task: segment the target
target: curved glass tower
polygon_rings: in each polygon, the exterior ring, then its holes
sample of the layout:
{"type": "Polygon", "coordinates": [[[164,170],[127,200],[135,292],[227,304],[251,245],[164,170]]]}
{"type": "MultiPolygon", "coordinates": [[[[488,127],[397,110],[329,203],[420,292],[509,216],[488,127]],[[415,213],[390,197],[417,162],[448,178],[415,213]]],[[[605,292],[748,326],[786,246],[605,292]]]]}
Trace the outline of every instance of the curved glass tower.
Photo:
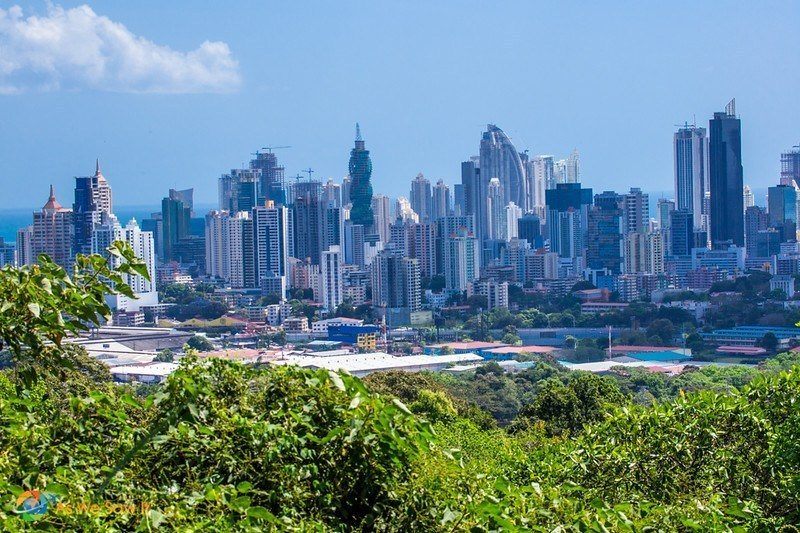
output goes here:
{"type": "Polygon", "coordinates": [[[372,169],[372,165],[368,150],[365,149],[365,143],[361,137],[360,128],[356,123],[356,130],[355,147],[351,150],[349,162],[349,174],[352,181],[350,192],[350,197],[352,205],[350,216],[351,223],[362,225],[366,228],[372,228],[374,220],[372,206],[373,189],[370,181],[372,169]]]}
{"type": "Polygon", "coordinates": [[[482,137],[480,148],[480,169],[483,180],[487,183],[493,178],[498,178],[502,186],[504,196],[503,201],[505,206],[512,201],[517,205],[526,206],[526,189],[525,170],[520,156],[507,134],[497,126],[489,124],[482,137]]]}

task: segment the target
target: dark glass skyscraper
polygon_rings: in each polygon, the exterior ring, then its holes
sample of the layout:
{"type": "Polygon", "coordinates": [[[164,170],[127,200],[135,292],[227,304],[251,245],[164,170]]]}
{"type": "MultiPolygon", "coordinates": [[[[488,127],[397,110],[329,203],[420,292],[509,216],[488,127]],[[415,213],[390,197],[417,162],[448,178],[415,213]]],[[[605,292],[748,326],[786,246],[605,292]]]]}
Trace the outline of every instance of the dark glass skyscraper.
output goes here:
{"type": "Polygon", "coordinates": [[[781,241],[794,241],[796,238],[795,234],[797,221],[796,207],[797,201],[797,194],[793,185],[779,185],[768,188],[768,220],[769,226],[778,229],[781,234],[781,241]]]}
{"type": "Polygon", "coordinates": [[[687,256],[691,256],[691,251],[694,246],[694,234],[693,230],[694,226],[693,215],[691,211],[687,209],[680,209],[670,212],[670,230],[671,256],[676,257],[687,256]]]}
{"type": "Polygon", "coordinates": [[[607,191],[595,196],[595,204],[588,213],[588,240],[586,244],[587,252],[587,265],[593,269],[608,269],[613,275],[622,273],[623,255],[623,212],[624,197],[614,192],[607,191]]]}
{"type": "Polygon", "coordinates": [[[709,123],[710,138],[709,143],[710,178],[710,192],[711,196],[710,217],[711,242],[714,247],[729,241],[738,246],[744,246],[744,224],[743,171],[741,155],[741,123],[735,112],[735,99],[726,106],[725,112],[716,112],[709,123]]]}
{"type": "Polygon", "coordinates": [[[373,189],[370,181],[372,169],[372,165],[368,150],[365,149],[365,143],[361,137],[360,128],[356,123],[356,130],[355,147],[351,150],[349,162],[349,175],[352,181],[350,193],[350,197],[352,204],[350,219],[353,223],[362,225],[366,228],[372,228],[374,221],[372,206],[373,189]]]}

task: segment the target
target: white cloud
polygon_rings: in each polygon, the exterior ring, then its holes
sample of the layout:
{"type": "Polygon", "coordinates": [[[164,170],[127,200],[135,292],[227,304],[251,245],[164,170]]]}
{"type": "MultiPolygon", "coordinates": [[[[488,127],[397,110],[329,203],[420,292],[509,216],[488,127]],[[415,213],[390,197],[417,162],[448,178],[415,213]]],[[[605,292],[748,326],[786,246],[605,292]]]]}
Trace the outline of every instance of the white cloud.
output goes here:
{"type": "Polygon", "coordinates": [[[72,90],[87,89],[118,92],[151,93],[215,93],[236,91],[241,82],[238,65],[226,43],[205,41],[196,50],[180,52],[135,35],[123,25],[97,14],[86,4],[72,9],[50,6],[46,16],[24,16],[20,6],[0,10],[0,94],[15,94],[33,90],[44,91],[61,89],[72,90]]]}

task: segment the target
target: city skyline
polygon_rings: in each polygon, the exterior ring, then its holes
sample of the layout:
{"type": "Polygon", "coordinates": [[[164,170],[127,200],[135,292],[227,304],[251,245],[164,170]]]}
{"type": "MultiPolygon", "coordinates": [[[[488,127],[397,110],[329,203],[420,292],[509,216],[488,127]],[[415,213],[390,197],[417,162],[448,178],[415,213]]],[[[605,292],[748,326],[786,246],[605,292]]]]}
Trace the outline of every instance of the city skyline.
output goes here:
{"type": "Polygon", "coordinates": [[[347,3],[335,6],[255,6],[246,18],[236,5],[231,20],[219,21],[212,7],[166,9],[146,2],[135,10],[98,2],[74,12],[77,3],[62,3],[64,15],[35,3],[5,10],[0,17],[0,35],[5,36],[32,15],[58,22],[62,17],[82,15],[96,32],[110,23],[186,59],[200,49],[223,62],[217,70],[229,77],[229,85],[189,85],[185,78],[155,87],[125,86],[109,72],[104,87],[61,75],[59,87],[10,88],[32,64],[21,58],[13,79],[0,73],[0,104],[8,118],[0,128],[0,183],[6,192],[0,208],[37,207],[50,182],[63,191],[71,186],[73,176],[91,174],[85,162],[100,158],[105,174],[114,177],[121,205],[153,204],[167,188],[196,188],[198,204],[214,203],[218,175],[248,159],[248,153],[267,145],[292,146],[277,153],[288,178],[311,166],[318,178],[340,180],[347,172],[347,159],[340,154],[351,144],[353,122],[361,122],[370,143],[374,191],[394,197],[407,194],[407,183],[421,171],[434,184],[440,179],[451,186],[459,182],[459,164],[474,153],[474,139],[488,122],[502,127],[520,152],[565,156],[577,147],[581,156],[582,183],[597,190],[626,190],[630,185],[652,190],[672,190],[672,125],[688,121],[703,126],[719,104],[735,96],[746,127],[743,140],[744,182],[759,189],[776,183],[780,170],[779,154],[800,141],[788,117],[798,115],[798,104],[784,89],[798,77],[791,35],[800,15],[793,9],[758,10],[757,18],[747,5],[731,5],[723,12],[710,5],[683,10],[673,6],[612,10],[583,6],[579,12],[564,5],[536,11],[538,33],[526,31],[534,17],[523,9],[515,21],[502,16],[503,10],[468,4],[457,12],[440,6],[366,6],[347,3]],[[465,28],[480,21],[485,31],[510,38],[498,44],[507,54],[490,53],[477,32],[455,32],[452,44],[436,36],[440,28],[465,28]],[[260,43],[247,29],[260,15],[272,17],[274,30],[260,43]],[[749,37],[730,44],[727,54],[714,54],[712,44],[731,32],[749,37]],[[179,16],[197,30],[191,35],[170,31],[179,16]],[[400,38],[412,21],[421,38],[418,43],[400,38]],[[331,68],[346,57],[355,58],[345,73],[331,68]],[[205,40],[222,45],[212,53],[201,43],[205,40]],[[482,76],[473,76],[474,64],[485,64],[482,76]],[[150,24],[156,9],[163,21],[150,24]],[[549,83],[530,83],[545,74],[549,83]],[[700,35],[700,48],[687,36],[700,35]],[[682,61],[654,61],[675,55],[682,61]],[[319,42],[331,43],[329,51],[319,47],[319,42]],[[726,24],[706,24],[721,17],[726,24]],[[306,42],[314,33],[317,45],[306,42]]]}

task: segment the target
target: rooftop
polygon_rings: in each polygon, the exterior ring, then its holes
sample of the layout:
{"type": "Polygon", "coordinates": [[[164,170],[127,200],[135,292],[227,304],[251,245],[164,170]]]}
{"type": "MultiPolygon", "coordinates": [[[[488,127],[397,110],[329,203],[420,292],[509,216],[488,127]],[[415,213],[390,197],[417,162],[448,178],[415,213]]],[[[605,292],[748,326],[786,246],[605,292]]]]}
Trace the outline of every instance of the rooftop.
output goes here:
{"type": "Polygon", "coordinates": [[[545,354],[552,353],[556,349],[553,347],[547,346],[528,345],[524,346],[503,346],[484,350],[485,352],[498,355],[505,354],[519,354],[523,353],[536,354],[545,354]]]}
{"type": "Polygon", "coordinates": [[[332,370],[343,370],[358,375],[362,375],[377,371],[398,370],[420,370],[441,368],[450,364],[463,364],[484,361],[481,357],[473,353],[435,356],[427,355],[395,356],[382,352],[361,354],[352,354],[329,357],[316,357],[312,355],[293,355],[279,361],[274,361],[275,364],[293,364],[304,367],[321,368],[332,370]]]}
{"type": "Polygon", "coordinates": [[[506,347],[507,345],[502,343],[492,342],[471,341],[467,342],[457,342],[443,343],[429,346],[429,348],[440,348],[449,347],[455,350],[484,350],[494,348],[506,347]]]}

